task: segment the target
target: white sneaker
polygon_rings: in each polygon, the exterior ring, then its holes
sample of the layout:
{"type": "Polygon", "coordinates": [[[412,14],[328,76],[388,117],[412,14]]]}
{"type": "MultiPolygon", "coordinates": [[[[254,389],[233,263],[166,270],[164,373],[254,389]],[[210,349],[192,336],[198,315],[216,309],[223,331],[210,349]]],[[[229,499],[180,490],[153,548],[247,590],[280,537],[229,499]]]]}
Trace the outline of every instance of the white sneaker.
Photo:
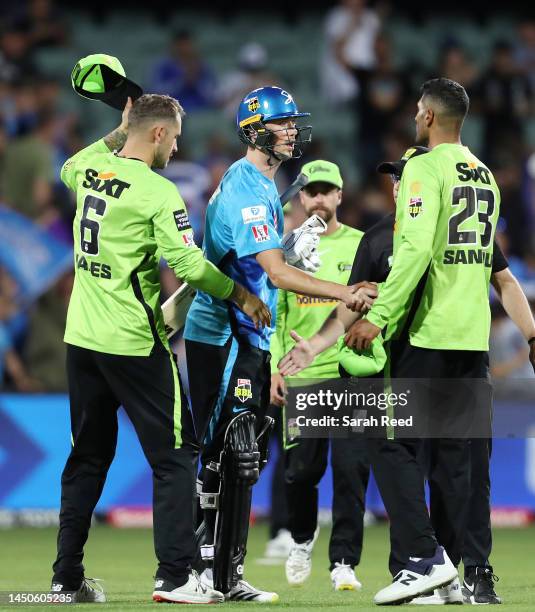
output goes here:
{"type": "Polygon", "coordinates": [[[353,568],[349,565],[336,562],[334,568],[331,572],[331,579],[333,587],[335,591],[354,590],[359,590],[362,588],[362,584],[358,580],[355,575],[353,568]]]}
{"type": "Polygon", "coordinates": [[[461,586],[458,577],[454,581],[444,587],[435,589],[432,593],[414,598],[410,602],[410,604],[423,605],[440,605],[457,604],[455,605],[463,604],[463,598],[461,590],[461,586]]]}
{"type": "MultiPolygon", "coordinates": [[[[74,593],[72,601],[75,603],[107,603],[106,595],[102,586],[100,583],[102,579],[84,577],[80,586],[74,593]]],[[[52,582],[51,592],[56,593],[73,593],[65,589],[64,590],[64,585],[58,582],[52,582]]]]}
{"type": "Polygon", "coordinates": [[[223,594],[209,587],[200,580],[197,572],[193,571],[189,574],[188,580],[184,585],[177,587],[169,581],[162,579],[156,579],[154,590],[152,597],[154,601],[159,602],[175,603],[194,604],[201,604],[220,603],[224,601],[223,594]]]}
{"type": "MultiPolygon", "coordinates": [[[[224,596],[226,600],[242,601],[246,601],[262,603],[270,602],[272,603],[278,601],[279,597],[277,593],[264,591],[255,588],[243,579],[242,578],[232,590],[224,596]]],[[[213,589],[213,570],[210,568],[206,568],[200,576],[201,582],[210,589],[213,589]]]]}
{"type": "Polygon", "coordinates": [[[267,542],[264,558],[271,559],[286,559],[294,543],[290,532],[286,529],[280,529],[275,537],[267,542]]]}
{"type": "Polygon", "coordinates": [[[407,566],[396,575],[392,583],[378,592],[374,598],[374,602],[379,605],[406,603],[418,596],[448,584],[458,577],[457,570],[448,557],[443,547],[438,546],[434,556],[430,558],[410,558],[407,566]]]}
{"type": "Polygon", "coordinates": [[[213,578],[213,569],[211,568],[206,568],[199,576],[200,581],[207,587],[210,589],[214,589],[213,578]]]}
{"type": "Polygon", "coordinates": [[[312,562],[311,557],[314,545],[319,535],[319,525],[318,525],[311,540],[299,544],[294,542],[286,561],[285,566],[287,580],[290,586],[300,586],[309,578],[312,567],[312,562]]]}
{"type": "Polygon", "coordinates": [[[261,603],[273,603],[279,600],[278,594],[274,592],[263,591],[255,588],[246,581],[242,579],[238,581],[235,587],[233,587],[229,593],[225,594],[225,599],[231,601],[243,601],[261,603]]]}

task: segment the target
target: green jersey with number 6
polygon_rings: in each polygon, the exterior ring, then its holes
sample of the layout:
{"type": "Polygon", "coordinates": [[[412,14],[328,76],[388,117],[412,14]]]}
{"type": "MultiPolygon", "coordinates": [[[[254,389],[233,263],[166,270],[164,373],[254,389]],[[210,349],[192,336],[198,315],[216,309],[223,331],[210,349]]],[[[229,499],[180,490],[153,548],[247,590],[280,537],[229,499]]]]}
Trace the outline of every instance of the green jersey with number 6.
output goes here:
{"type": "Polygon", "coordinates": [[[76,193],[77,205],[73,228],[75,279],[69,307],[64,341],[70,344],[102,352],[120,355],[147,356],[157,345],[169,349],[160,304],[159,260],[161,253],[178,277],[195,287],[225,300],[231,293],[235,284],[202,256],[201,250],[196,247],[184,203],[173,183],[154,172],[142,160],[118,157],[109,150],[104,141],[100,140],[79,152],[65,163],[61,172],[62,181],[76,193]]]}
{"type": "Polygon", "coordinates": [[[499,214],[500,194],[492,173],[466,146],[446,143],[434,147],[430,152],[408,160],[404,168],[397,200],[393,266],[386,282],[368,315],[369,321],[382,328],[387,326],[386,338],[396,338],[406,330],[411,345],[431,349],[487,351],[490,326],[489,287],[492,264],[494,233],[499,214]]]}

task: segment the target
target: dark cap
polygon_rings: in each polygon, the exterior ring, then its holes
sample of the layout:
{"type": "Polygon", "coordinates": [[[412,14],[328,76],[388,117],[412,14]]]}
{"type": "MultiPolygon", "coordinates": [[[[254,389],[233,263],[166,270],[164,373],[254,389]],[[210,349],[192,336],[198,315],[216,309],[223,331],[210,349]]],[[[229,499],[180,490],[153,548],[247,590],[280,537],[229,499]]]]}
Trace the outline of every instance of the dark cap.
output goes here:
{"type": "Polygon", "coordinates": [[[404,154],[398,161],[390,162],[383,162],[377,166],[376,170],[380,173],[389,174],[396,176],[399,179],[408,160],[412,158],[421,155],[430,151],[427,147],[419,146],[414,146],[406,150],[404,154]]]}

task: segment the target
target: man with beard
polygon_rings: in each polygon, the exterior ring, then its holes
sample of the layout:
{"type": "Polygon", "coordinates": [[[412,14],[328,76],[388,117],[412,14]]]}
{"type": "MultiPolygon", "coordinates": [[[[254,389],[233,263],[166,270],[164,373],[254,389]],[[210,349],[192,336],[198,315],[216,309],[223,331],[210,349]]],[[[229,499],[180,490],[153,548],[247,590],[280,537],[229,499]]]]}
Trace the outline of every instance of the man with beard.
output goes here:
{"type": "MultiPolygon", "coordinates": [[[[372,341],[381,333],[390,342],[390,379],[425,379],[427,384],[415,385],[412,401],[422,415],[442,423],[455,412],[457,419],[475,414],[482,435],[490,429],[490,397],[488,386],[488,345],[490,328],[489,285],[492,269],[493,238],[499,213],[500,193],[491,171],[461,143],[461,129],[470,103],[464,87],[449,79],[439,78],[423,83],[416,118],[416,144],[429,146],[429,153],[409,159],[404,167],[397,198],[392,269],[367,317],[355,323],[351,334],[357,351],[368,349],[372,341]],[[468,398],[467,388],[475,390],[468,398]]],[[[434,588],[444,586],[456,579],[468,517],[468,497],[465,492],[470,490],[470,448],[468,438],[438,436],[432,430],[426,436],[434,437],[429,469],[432,506],[431,511],[436,520],[431,522],[426,505],[422,475],[417,460],[423,440],[402,436],[411,434],[395,430],[394,438],[372,446],[374,471],[391,523],[391,537],[407,555],[400,562],[391,584],[377,593],[374,601],[379,604],[401,603],[434,588]]]]}
{"type": "MultiPolygon", "coordinates": [[[[366,318],[356,322],[345,341],[359,351],[367,350],[381,332],[389,344],[390,379],[467,379],[470,385],[481,388],[488,384],[488,361],[487,356],[490,321],[488,295],[492,264],[493,239],[499,211],[500,194],[490,170],[460,143],[460,133],[469,102],[465,91],[459,84],[447,79],[434,79],[423,84],[416,117],[417,143],[429,145],[430,152],[406,159],[397,197],[392,270],[366,318]]],[[[470,482],[469,439],[435,439],[429,470],[429,479],[432,490],[432,513],[436,520],[431,522],[425,501],[422,471],[417,459],[422,447],[422,439],[398,438],[377,440],[370,446],[370,459],[391,523],[391,537],[398,550],[405,553],[398,558],[391,554],[392,584],[375,595],[377,604],[403,603],[435,588],[453,583],[450,599],[463,601],[458,587],[456,566],[461,561],[463,538],[466,531],[470,482]],[[436,540],[447,548],[452,560],[436,540]]],[[[448,409],[454,404],[464,414],[472,414],[475,408],[461,391],[467,387],[451,381],[446,405],[437,391],[437,383],[418,396],[421,413],[437,414],[437,406],[448,409]]],[[[289,355],[280,362],[281,372],[290,374],[298,371],[294,357],[289,355]]],[[[485,393],[479,414],[490,428],[490,403],[485,393]]]]}
{"type": "Polygon", "coordinates": [[[195,553],[193,517],[195,437],[187,402],[182,390],[175,358],[168,344],[160,303],[159,262],[161,253],[179,278],[215,297],[232,302],[261,326],[271,323],[268,307],[205,259],[194,243],[185,205],[174,184],[151,170],[164,168],[177,148],[184,112],[177,99],[150,93],[126,104],[120,127],[65,162],[60,179],[76,193],[77,203],[74,227],[75,281],[69,305],[65,335],[72,435],[72,448],[62,475],[60,522],[51,591],[75,593],[75,602],[104,603],[105,593],[86,580],[82,563],[93,511],[100,497],[117,443],[117,411],[121,404],[132,422],[153,473],[154,546],[158,562],[153,600],[181,603],[215,603],[223,600],[223,594],[205,586],[191,568],[195,553]]]}
{"type": "MultiPolygon", "coordinates": [[[[492,546],[492,537],[490,521],[490,484],[489,463],[493,439],[473,438],[470,442],[470,459],[471,479],[469,499],[470,507],[462,554],[465,578],[462,590],[458,579],[446,587],[412,600],[414,604],[431,605],[457,602],[461,604],[461,590],[465,604],[498,604],[502,602],[494,590],[495,577],[489,560],[492,546]]],[[[364,234],[358,248],[348,284],[353,284],[365,280],[380,283],[385,281],[390,271],[392,259],[395,215],[393,213],[386,216],[364,234]]],[[[508,263],[495,240],[493,248],[491,281],[507,314],[523,334],[530,347],[529,360],[535,370],[535,325],[529,304],[518,282],[508,268],[508,263]]],[[[352,348],[355,341],[351,319],[357,320],[361,313],[345,313],[336,309],[317,332],[311,337],[301,339],[282,362],[297,370],[307,368],[322,351],[335,344],[340,333],[347,331],[344,341],[345,346],[352,348]]],[[[377,168],[378,172],[389,174],[393,182],[393,196],[396,201],[403,170],[408,160],[415,156],[426,154],[430,150],[421,146],[415,146],[408,149],[399,161],[381,163],[377,168]]],[[[390,561],[391,572],[395,575],[403,564],[403,552],[397,549],[397,542],[393,540],[390,561]]],[[[427,473],[426,459],[427,452],[422,452],[422,472],[427,473]]],[[[369,440],[370,443],[384,444],[383,440],[369,440]]],[[[434,443],[431,438],[423,450],[428,451],[429,443],[434,443]]]]}
{"type": "MultiPolygon", "coordinates": [[[[364,438],[334,438],[330,440],[333,477],[333,522],[329,550],[331,579],[334,590],[356,590],[362,587],[355,575],[354,568],[360,561],[363,537],[363,520],[365,508],[365,495],[369,473],[364,438]]],[[[329,447],[329,438],[291,438],[285,426],[286,471],[285,476],[290,530],[294,543],[286,562],[286,576],[290,586],[302,585],[310,576],[312,565],[311,557],[318,525],[318,484],[326,470],[329,447]]],[[[319,250],[321,265],[315,274],[316,278],[332,280],[347,284],[354,254],[363,232],[339,223],[336,211],[341,203],[343,182],[338,166],[328,161],[318,160],[304,165],[301,171],[310,179],[300,194],[300,201],[308,217],[317,214],[327,223],[327,229],[320,237],[319,250]]],[[[336,304],[335,300],[324,298],[314,298],[280,289],[278,297],[276,331],[270,347],[272,355],[271,404],[285,406],[286,381],[277,371],[277,363],[293,342],[296,334],[307,337],[317,332],[336,304]]],[[[333,345],[298,375],[303,379],[338,379],[338,350],[333,345]]]]}

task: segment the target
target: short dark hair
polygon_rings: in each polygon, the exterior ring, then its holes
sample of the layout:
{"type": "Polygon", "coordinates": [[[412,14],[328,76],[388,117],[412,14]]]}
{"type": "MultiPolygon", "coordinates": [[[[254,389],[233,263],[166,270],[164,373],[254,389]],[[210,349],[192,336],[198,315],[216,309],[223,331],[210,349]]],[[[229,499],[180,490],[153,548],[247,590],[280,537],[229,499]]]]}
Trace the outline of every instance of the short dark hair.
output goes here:
{"type": "Polygon", "coordinates": [[[434,99],[441,106],[446,117],[454,118],[461,122],[464,120],[469,108],[469,98],[463,86],[453,80],[445,78],[436,78],[426,81],[421,88],[421,97],[429,97],[434,99]]]}
{"type": "Polygon", "coordinates": [[[166,95],[150,94],[144,94],[134,102],[128,116],[128,125],[134,129],[149,120],[160,119],[175,120],[178,114],[181,118],[185,116],[185,112],[179,102],[174,98],[166,95]]]}

